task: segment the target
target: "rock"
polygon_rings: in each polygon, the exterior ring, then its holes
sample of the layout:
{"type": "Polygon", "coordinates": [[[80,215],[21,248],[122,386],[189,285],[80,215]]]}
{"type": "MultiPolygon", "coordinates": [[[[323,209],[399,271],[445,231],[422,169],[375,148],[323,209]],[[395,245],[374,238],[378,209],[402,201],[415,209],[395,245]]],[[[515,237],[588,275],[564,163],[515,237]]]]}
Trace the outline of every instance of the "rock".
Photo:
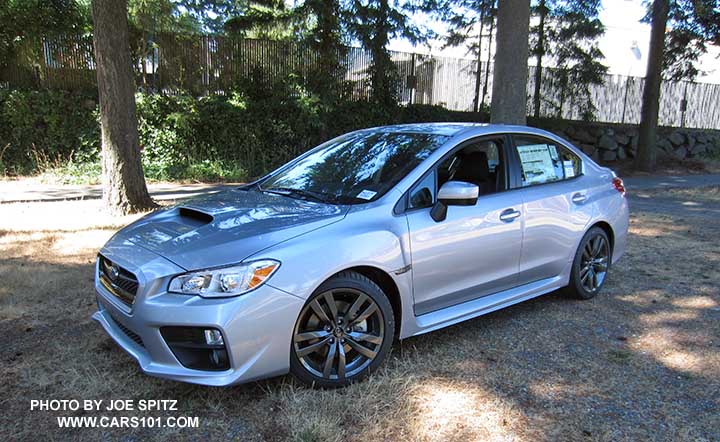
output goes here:
{"type": "Polygon", "coordinates": [[[660,149],[658,149],[656,153],[657,157],[657,160],[668,161],[675,161],[676,159],[674,156],[674,152],[672,153],[668,153],[667,151],[660,149]]]}
{"type": "Polygon", "coordinates": [[[676,146],[679,146],[685,143],[685,136],[679,132],[675,131],[668,138],[671,143],[676,146]]]}
{"type": "Polygon", "coordinates": [[[596,150],[595,146],[588,144],[581,144],[580,147],[582,151],[586,154],[591,157],[595,154],[596,150]]]}
{"type": "Polygon", "coordinates": [[[701,132],[699,133],[698,133],[696,138],[698,143],[705,144],[708,142],[708,138],[706,134],[702,132],[701,132]]]}
{"type": "Polygon", "coordinates": [[[692,153],[695,155],[700,155],[704,154],[708,152],[708,145],[706,144],[697,144],[692,148],[692,153]]]}
{"type": "Polygon", "coordinates": [[[662,138],[656,144],[657,148],[668,153],[672,153],[674,149],[672,143],[666,138],[662,138]]]}
{"type": "Polygon", "coordinates": [[[625,150],[623,147],[619,147],[617,150],[617,159],[619,160],[623,160],[627,159],[627,155],[625,150]]]}
{"type": "Polygon", "coordinates": [[[639,137],[639,135],[637,134],[631,136],[630,147],[633,152],[636,152],[638,147],[639,137]]]}
{"type": "Polygon", "coordinates": [[[600,137],[605,134],[605,132],[603,128],[599,127],[593,127],[588,131],[597,138],[600,137]]]}
{"type": "Polygon", "coordinates": [[[630,141],[630,137],[627,135],[623,133],[619,133],[615,136],[615,139],[619,144],[623,145],[627,145],[630,141]]]}
{"type": "Polygon", "coordinates": [[[688,152],[686,148],[683,146],[681,146],[676,149],[675,148],[674,154],[677,159],[684,159],[688,156],[688,152]]]}
{"type": "Polygon", "coordinates": [[[580,143],[593,143],[595,142],[597,138],[593,136],[586,130],[582,128],[577,128],[573,136],[573,139],[578,141],[580,143]]]}
{"type": "Polygon", "coordinates": [[[614,138],[606,134],[603,134],[598,141],[598,147],[602,149],[611,150],[616,150],[618,147],[618,145],[614,138]]]}
{"type": "Polygon", "coordinates": [[[686,136],[687,139],[686,146],[690,151],[692,150],[696,143],[696,140],[693,134],[691,133],[687,133],[686,136]]]}
{"type": "Polygon", "coordinates": [[[612,150],[605,150],[607,151],[603,151],[601,157],[602,161],[614,161],[617,159],[617,155],[616,151],[612,150]]]}

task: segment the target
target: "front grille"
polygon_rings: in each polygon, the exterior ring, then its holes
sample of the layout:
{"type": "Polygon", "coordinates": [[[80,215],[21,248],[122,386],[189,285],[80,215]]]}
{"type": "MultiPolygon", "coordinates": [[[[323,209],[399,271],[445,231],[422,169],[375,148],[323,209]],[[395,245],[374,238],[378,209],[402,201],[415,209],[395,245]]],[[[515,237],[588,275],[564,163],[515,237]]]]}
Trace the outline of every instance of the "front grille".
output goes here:
{"type": "Polygon", "coordinates": [[[144,348],[144,344],[141,337],[125,326],[110,315],[112,322],[127,336],[132,340],[139,345],[144,348]]]}
{"type": "Polygon", "coordinates": [[[133,305],[138,288],[138,282],[136,277],[130,272],[112,262],[103,256],[99,254],[99,267],[100,271],[99,278],[104,287],[123,302],[129,305],[133,305]]]}

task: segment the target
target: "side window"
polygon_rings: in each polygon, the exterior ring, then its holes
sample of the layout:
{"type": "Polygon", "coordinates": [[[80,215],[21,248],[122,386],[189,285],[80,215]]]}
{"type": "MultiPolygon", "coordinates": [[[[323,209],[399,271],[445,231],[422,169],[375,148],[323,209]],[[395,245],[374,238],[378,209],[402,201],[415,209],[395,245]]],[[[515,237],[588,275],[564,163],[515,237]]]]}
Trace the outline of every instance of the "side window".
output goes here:
{"type": "Polygon", "coordinates": [[[435,189],[435,172],[434,170],[429,174],[413,188],[409,194],[409,208],[414,209],[431,207],[434,203],[435,189]]]}
{"type": "Polygon", "coordinates": [[[478,185],[479,189],[479,195],[485,195],[505,190],[505,167],[502,154],[502,139],[485,139],[468,145],[457,152],[438,166],[438,188],[448,181],[462,181],[478,185]]]}
{"type": "Polygon", "coordinates": [[[581,173],[581,161],[578,156],[567,149],[550,140],[534,137],[514,136],[521,165],[523,187],[573,178],[581,173]]]}

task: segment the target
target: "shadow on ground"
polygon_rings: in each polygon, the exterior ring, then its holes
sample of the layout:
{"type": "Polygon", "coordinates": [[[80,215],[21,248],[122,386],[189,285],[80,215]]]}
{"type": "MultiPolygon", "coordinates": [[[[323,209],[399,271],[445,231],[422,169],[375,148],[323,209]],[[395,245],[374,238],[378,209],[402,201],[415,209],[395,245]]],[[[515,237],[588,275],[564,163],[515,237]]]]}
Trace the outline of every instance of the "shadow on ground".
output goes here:
{"type": "MultiPolygon", "coordinates": [[[[602,295],[588,302],[567,300],[558,292],[440,331],[396,343],[385,367],[366,382],[336,392],[305,389],[288,376],[226,389],[201,387],[156,379],[140,374],[132,358],[120,350],[89,318],[95,308],[92,290],[94,252],[113,230],[5,233],[0,239],[0,332],[3,336],[0,435],[5,441],[68,438],[87,440],[353,440],[530,440],[534,441],[579,440],[720,440],[720,265],[719,227],[714,214],[681,217],[667,210],[634,211],[629,251],[614,269],[602,295]],[[84,414],[29,411],[31,399],[177,399],[179,412],[152,412],[153,416],[199,416],[201,426],[196,429],[90,429],[58,430],[55,416],[84,414]]],[[[663,195],[674,205],[693,198],[663,195]]]]}

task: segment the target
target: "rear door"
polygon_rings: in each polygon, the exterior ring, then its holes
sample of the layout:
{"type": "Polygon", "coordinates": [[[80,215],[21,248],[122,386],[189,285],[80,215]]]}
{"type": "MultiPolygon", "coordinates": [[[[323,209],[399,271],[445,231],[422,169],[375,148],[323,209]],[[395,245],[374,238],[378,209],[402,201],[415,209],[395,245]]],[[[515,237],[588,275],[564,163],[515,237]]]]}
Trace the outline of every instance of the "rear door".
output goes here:
{"type": "Polygon", "coordinates": [[[560,275],[573,258],[578,242],[593,214],[593,208],[587,190],[587,179],[582,174],[583,168],[581,159],[569,149],[554,141],[540,136],[516,134],[512,136],[513,144],[511,164],[514,174],[517,178],[514,184],[523,201],[524,235],[517,283],[521,285],[560,275]]]}
{"type": "Polygon", "coordinates": [[[519,192],[508,192],[506,160],[510,142],[506,136],[476,139],[460,146],[429,171],[409,192],[407,213],[412,260],[413,287],[416,315],[427,313],[511,288],[516,285],[522,239],[521,198],[519,192]],[[440,186],[450,180],[473,182],[482,190],[476,204],[472,206],[448,206],[446,220],[436,222],[431,218],[430,211],[440,186]]]}

